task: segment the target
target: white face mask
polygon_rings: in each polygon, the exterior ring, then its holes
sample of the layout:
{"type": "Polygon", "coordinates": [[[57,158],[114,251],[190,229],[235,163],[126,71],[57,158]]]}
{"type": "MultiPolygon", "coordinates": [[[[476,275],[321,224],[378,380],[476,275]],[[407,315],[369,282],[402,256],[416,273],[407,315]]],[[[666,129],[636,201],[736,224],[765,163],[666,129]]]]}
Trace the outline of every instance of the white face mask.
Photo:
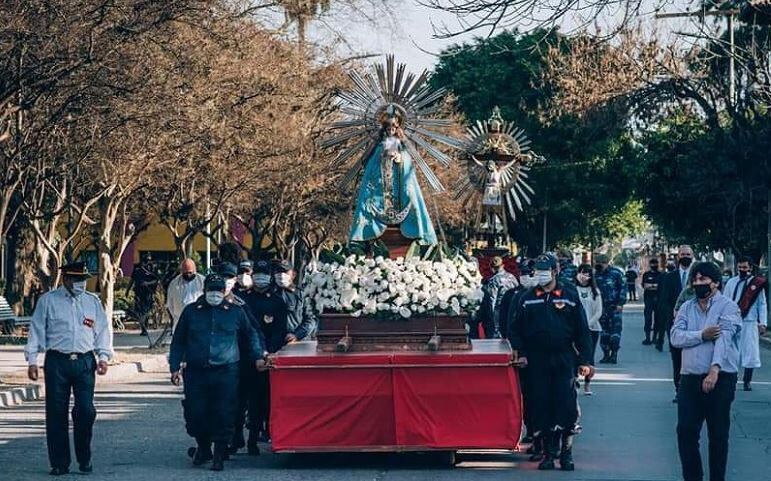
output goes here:
{"type": "Polygon", "coordinates": [[[221,304],[224,300],[225,294],[219,291],[208,291],[205,295],[205,299],[207,303],[211,306],[217,306],[221,304]]]}
{"type": "Polygon", "coordinates": [[[242,287],[246,288],[251,287],[253,283],[252,280],[252,276],[245,273],[243,273],[238,275],[238,282],[242,287]]]}
{"type": "Polygon", "coordinates": [[[542,271],[535,271],[535,277],[536,281],[539,286],[545,286],[551,283],[552,279],[552,272],[548,270],[542,271]]]}
{"type": "Polygon", "coordinates": [[[235,286],[236,282],[236,278],[227,278],[229,279],[225,279],[225,295],[231,294],[230,293],[235,286]]]}
{"type": "Polygon", "coordinates": [[[258,273],[251,276],[255,286],[260,289],[263,289],[269,286],[271,281],[271,275],[264,273],[258,273]]]}
{"type": "Polygon", "coordinates": [[[528,289],[536,286],[537,285],[537,281],[535,277],[528,275],[527,276],[523,276],[519,279],[523,287],[528,289]]]}
{"type": "Polygon", "coordinates": [[[281,287],[286,288],[290,287],[292,282],[291,275],[288,273],[277,273],[275,276],[276,283],[281,287]]]}
{"type": "Polygon", "coordinates": [[[74,296],[78,296],[82,294],[86,291],[86,283],[88,283],[84,280],[85,281],[77,281],[73,282],[72,286],[71,291],[74,296]]]}

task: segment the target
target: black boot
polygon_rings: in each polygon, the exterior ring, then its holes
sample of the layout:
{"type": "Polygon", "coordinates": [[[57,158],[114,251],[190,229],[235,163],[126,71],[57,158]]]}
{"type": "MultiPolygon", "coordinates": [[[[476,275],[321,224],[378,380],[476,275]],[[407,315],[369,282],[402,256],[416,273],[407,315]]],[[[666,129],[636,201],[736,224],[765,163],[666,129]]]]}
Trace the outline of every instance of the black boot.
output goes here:
{"type": "Polygon", "coordinates": [[[544,455],[543,460],[539,463],[538,468],[540,470],[555,470],[555,460],[557,456],[559,440],[559,434],[554,432],[548,432],[544,437],[544,455]]]}
{"type": "Polygon", "coordinates": [[[241,428],[237,428],[234,435],[228,448],[228,454],[235,454],[241,449],[245,447],[246,445],[243,434],[243,430],[241,428]]]}
{"type": "Polygon", "coordinates": [[[187,453],[192,456],[193,460],[193,465],[198,466],[204,464],[212,459],[211,443],[202,439],[197,440],[198,446],[195,448],[190,448],[187,453]]]}
{"type": "Polygon", "coordinates": [[[535,462],[540,462],[543,458],[543,434],[536,434],[533,439],[532,445],[528,448],[527,453],[531,455],[528,461],[535,462]]]}
{"type": "Polygon", "coordinates": [[[608,361],[611,364],[617,364],[617,351],[612,351],[610,357],[608,361]]]}
{"type": "Polygon", "coordinates": [[[222,471],[224,468],[224,462],[227,448],[227,444],[218,442],[215,445],[211,469],[213,471],[222,471]]]}
{"type": "Polygon", "coordinates": [[[603,354],[604,354],[599,363],[609,363],[611,358],[611,356],[610,351],[604,351],[603,354]]]}
{"type": "Polygon", "coordinates": [[[752,368],[746,368],[744,369],[743,380],[743,390],[746,391],[752,391],[752,387],[751,384],[753,376],[754,369],[752,368]]]}
{"type": "Polygon", "coordinates": [[[564,471],[575,471],[575,466],[573,461],[572,452],[572,447],[574,434],[570,433],[563,433],[561,437],[562,439],[562,443],[560,455],[560,469],[564,471]]]}
{"type": "Polygon", "coordinates": [[[256,434],[256,430],[251,430],[249,434],[249,438],[247,444],[247,449],[248,455],[253,456],[260,455],[260,450],[258,444],[257,445],[258,435],[256,434]]]}
{"type": "Polygon", "coordinates": [[[651,334],[650,332],[646,332],[645,334],[645,338],[642,343],[642,345],[652,345],[653,343],[651,340],[651,334]]]}

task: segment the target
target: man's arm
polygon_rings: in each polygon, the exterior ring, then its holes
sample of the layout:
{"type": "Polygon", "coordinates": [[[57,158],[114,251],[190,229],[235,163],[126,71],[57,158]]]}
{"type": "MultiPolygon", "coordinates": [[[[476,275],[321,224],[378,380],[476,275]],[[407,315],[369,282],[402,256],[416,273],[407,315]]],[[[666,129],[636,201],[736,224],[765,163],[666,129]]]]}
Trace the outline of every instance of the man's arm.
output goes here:
{"type": "Polygon", "coordinates": [[[712,362],[712,366],[716,366],[721,369],[727,365],[726,358],[728,354],[730,345],[735,343],[742,326],[741,312],[735,303],[729,302],[723,310],[718,321],[718,326],[720,329],[720,336],[714,341],[715,345],[713,352],[712,362]]]}
{"type": "Polygon", "coordinates": [[[187,341],[188,329],[189,323],[188,316],[183,312],[179,319],[175,330],[172,336],[172,341],[170,346],[169,361],[169,365],[171,373],[179,372],[181,363],[184,360],[187,341]]]}
{"type": "Polygon", "coordinates": [[[97,319],[95,320],[94,339],[95,350],[99,361],[106,362],[112,358],[114,354],[113,347],[113,336],[112,323],[107,318],[106,313],[98,298],[95,297],[92,299],[96,306],[97,319]]]}
{"type": "Polygon", "coordinates": [[[622,275],[617,275],[617,286],[619,290],[619,295],[618,306],[624,306],[626,302],[628,295],[628,291],[626,283],[624,280],[622,275]]]}
{"type": "Polygon", "coordinates": [[[527,357],[526,348],[522,334],[522,328],[526,313],[524,305],[524,298],[527,297],[523,295],[522,297],[518,299],[516,304],[514,307],[515,313],[511,321],[511,325],[509,329],[509,338],[512,349],[517,352],[518,357],[527,357]]]}
{"type": "Polygon", "coordinates": [[[673,347],[680,348],[686,348],[695,346],[701,344],[703,341],[701,330],[689,331],[687,328],[686,308],[682,308],[678,312],[672,326],[670,333],[670,341],[673,347]]]}
{"type": "Polygon", "coordinates": [[[266,350],[266,343],[263,335],[259,329],[255,329],[253,324],[246,311],[243,311],[243,315],[241,318],[239,328],[239,335],[242,341],[239,345],[249,346],[250,353],[250,361],[253,363],[264,358],[266,350]]]}
{"type": "Polygon", "coordinates": [[[758,296],[755,304],[758,312],[758,320],[759,324],[765,327],[767,326],[768,308],[766,296],[764,290],[761,290],[758,296]]]}
{"type": "Polygon", "coordinates": [[[316,327],[316,320],[314,316],[305,313],[303,299],[301,293],[297,291],[296,296],[296,300],[294,312],[290,314],[301,320],[298,326],[293,333],[298,340],[302,340],[311,335],[314,331],[316,327]]]}
{"type": "Polygon", "coordinates": [[[46,315],[48,299],[49,295],[43,295],[39,300],[36,306],[31,319],[30,324],[27,342],[24,351],[26,360],[29,366],[37,366],[38,353],[45,351],[46,331],[47,324],[46,321],[46,315]]]}

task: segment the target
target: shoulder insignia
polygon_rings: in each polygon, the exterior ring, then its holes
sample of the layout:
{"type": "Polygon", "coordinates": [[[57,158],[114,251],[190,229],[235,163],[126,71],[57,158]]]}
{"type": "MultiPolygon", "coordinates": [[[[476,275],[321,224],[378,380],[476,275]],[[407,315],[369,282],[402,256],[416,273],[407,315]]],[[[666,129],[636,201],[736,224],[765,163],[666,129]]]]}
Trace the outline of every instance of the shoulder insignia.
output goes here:
{"type": "Polygon", "coordinates": [[[564,309],[566,305],[566,302],[563,300],[554,300],[553,305],[559,310],[564,309]]]}

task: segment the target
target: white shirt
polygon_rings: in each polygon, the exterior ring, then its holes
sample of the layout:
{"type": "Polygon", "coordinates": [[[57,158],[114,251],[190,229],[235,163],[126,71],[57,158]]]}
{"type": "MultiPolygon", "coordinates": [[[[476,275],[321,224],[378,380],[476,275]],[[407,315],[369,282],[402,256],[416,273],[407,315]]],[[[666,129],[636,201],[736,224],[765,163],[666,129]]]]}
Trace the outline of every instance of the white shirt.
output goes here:
{"type": "Polygon", "coordinates": [[[54,350],[64,353],[83,353],[95,351],[100,361],[109,360],[113,355],[113,346],[112,325],[108,320],[99,298],[92,293],[86,292],[75,297],[63,286],[42,295],[37,304],[31,320],[29,334],[25,350],[25,357],[29,365],[37,365],[38,353],[54,350]]]}
{"type": "Polygon", "coordinates": [[[166,306],[172,317],[173,326],[175,327],[178,320],[184,308],[188,305],[196,301],[203,293],[205,276],[197,273],[194,279],[187,281],[180,274],[172,280],[169,286],[167,294],[167,304],[166,306]]]}
{"type": "MultiPolygon", "coordinates": [[[[751,321],[759,323],[763,325],[767,325],[767,305],[765,291],[761,290],[743,321],[747,322],[751,321]]],[[[724,295],[725,295],[738,304],[741,298],[747,284],[752,280],[754,276],[749,276],[742,280],[738,275],[728,280],[723,290],[724,295]]]]}
{"type": "Polygon", "coordinates": [[[598,289],[596,298],[593,297],[590,285],[585,287],[577,285],[578,294],[586,314],[589,329],[592,331],[601,331],[600,319],[602,315],[603,308],[601,295],[598,289]]]}

